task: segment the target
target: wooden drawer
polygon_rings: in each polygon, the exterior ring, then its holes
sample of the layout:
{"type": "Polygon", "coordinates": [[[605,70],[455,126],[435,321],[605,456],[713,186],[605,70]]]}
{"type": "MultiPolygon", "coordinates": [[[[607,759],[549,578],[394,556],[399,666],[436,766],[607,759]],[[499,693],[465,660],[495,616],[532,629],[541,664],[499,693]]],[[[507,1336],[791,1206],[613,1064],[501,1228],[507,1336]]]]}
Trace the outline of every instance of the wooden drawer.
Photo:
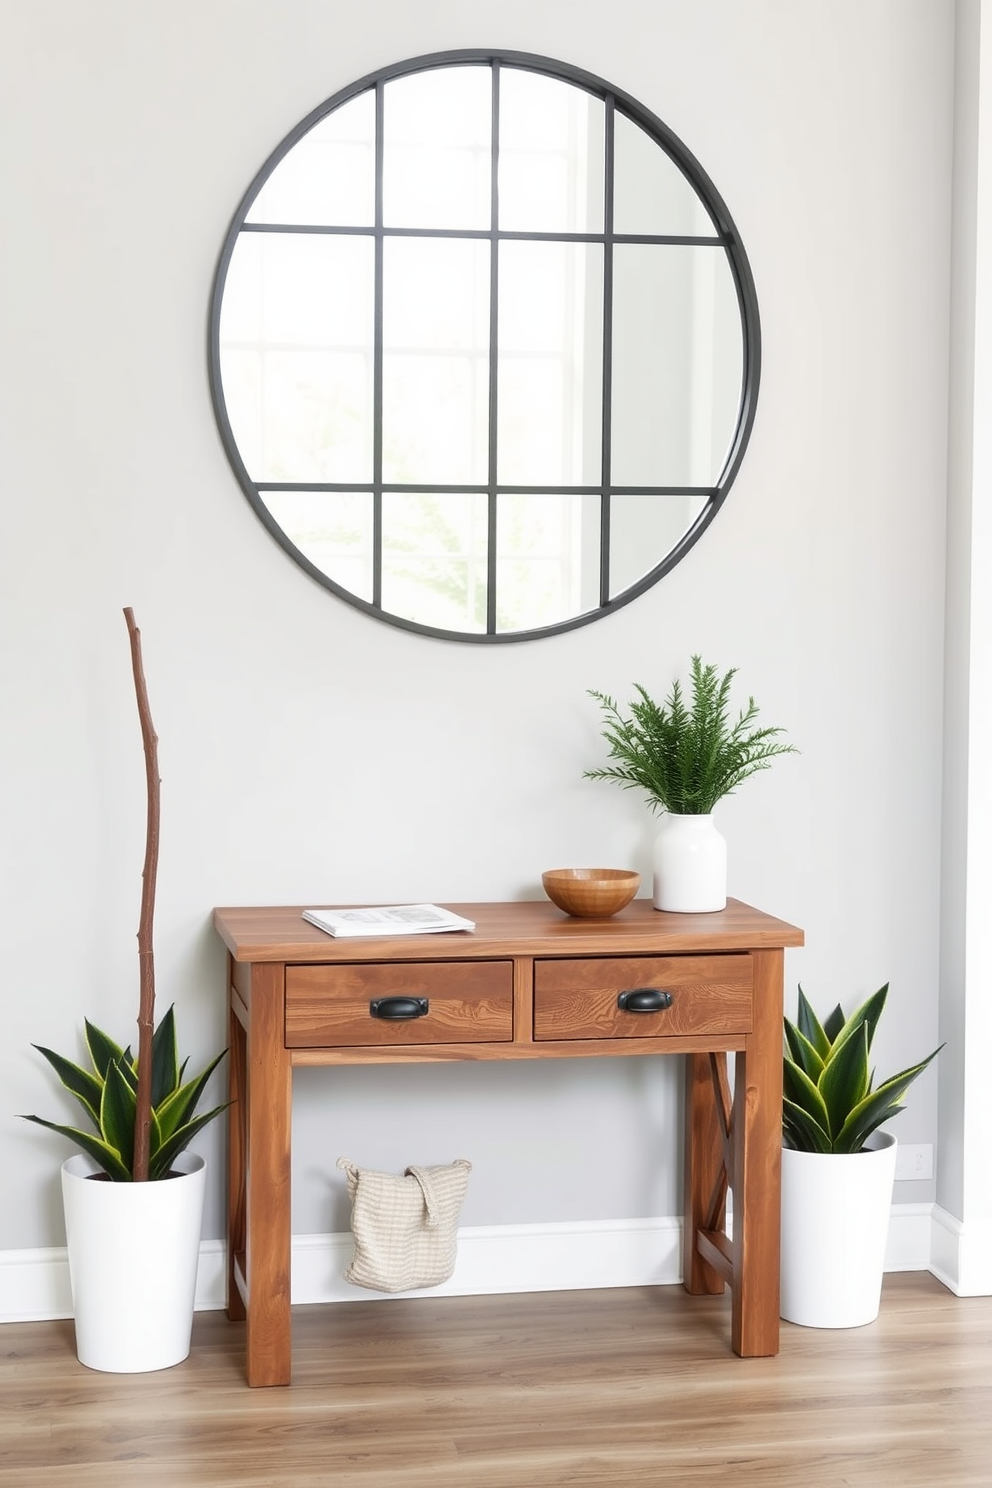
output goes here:
{"type": "Polygon", "coordinates": [[[500,961],[286,966],[286,1046],[292,1048],[356,1046],[396,1046],[509,1041],[512,1037],[512,962],[500,961]],[[389,998],[426,999],[427,1014],[397,1021],[373,1016],[370,1004],[389,998]]]}
{"type": "Polygon", "coordinates": [[[750,956],[732,954],[706,956],[536,960],[534,976],[534,1041],[653,1037],[707,1034],[743,1034],[752,1031],[752,974],[750,956]],[[618,996],[633,989],[655,989],[670,995],[670,1005],[658,1011],[631,1011],[618,1006],[618,996]]]}

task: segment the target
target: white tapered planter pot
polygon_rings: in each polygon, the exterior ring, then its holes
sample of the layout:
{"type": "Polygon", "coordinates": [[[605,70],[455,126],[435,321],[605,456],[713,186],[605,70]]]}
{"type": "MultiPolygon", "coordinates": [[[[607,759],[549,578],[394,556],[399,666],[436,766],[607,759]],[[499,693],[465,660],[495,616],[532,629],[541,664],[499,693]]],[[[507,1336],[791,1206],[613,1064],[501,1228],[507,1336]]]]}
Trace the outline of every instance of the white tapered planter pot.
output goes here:
{"type": "Polygon", "coordinates": [[[875,1132],[868,1140],[868,1150],[848,1155],[782,1151],[781,1316],[789,1322],[816,1328],[852,1328],[870,1323],[878,1316],[898,1144],[892,1134],[875,1132]]]}
{"type": "Polygon", "coordinates": [[[691,913],[720,911],[725,908],[727,897],[727,842],[716,827],[711,814],[679,815],[669,813],[664,816],[654,844],[653,863],[653,903],[655,910],[691,913]]]}
{"type": "Polygon", "coordinates": [[[144,1372],[172,1367],[187,1357],[190,1345],[205,1184],[204,1159],[184,1152],[174,1162],[175,1177],[141,1184],[94,1180],[97,1165],[85,1155],[73,1156],[62,1165],[62,1185],[78,1359],[90,1369],[119,1373],[144,1372]]]}

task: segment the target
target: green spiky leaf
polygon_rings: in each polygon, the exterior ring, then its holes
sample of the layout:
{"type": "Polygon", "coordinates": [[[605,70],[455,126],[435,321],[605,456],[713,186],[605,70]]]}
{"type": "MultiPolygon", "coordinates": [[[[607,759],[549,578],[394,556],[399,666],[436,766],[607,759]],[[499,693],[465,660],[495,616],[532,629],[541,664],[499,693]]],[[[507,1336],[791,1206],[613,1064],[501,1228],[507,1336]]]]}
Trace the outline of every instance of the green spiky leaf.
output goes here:
{"type": "Polygon", "coordinates": [[[901,1098],[911,1083],[924,1071],[940,1050],[874,1088],[874,1072],[869,1069],[870,1049],[889,991],[888,983],[865,1000],[849,1018],[839,1004],[822,1024],[800,986],[797,1024],[784,1019],[783,1110],[783,1141],[788,1147],[803,1151],[850,1153],[862,1151],[868,1138],[877,1128],[902,1110],[901,1098]]]}
{"type": "Polygon", "coordinates": [[[128,1062],[126,1050],[88,1020],[84,1021],[86,1042],[95,1073],[102,1082],[106,1080],[108,1070],[111,1065],[128,1062]]]}
{"type": "Polygon", "coordinates": [[[903,1107],[899,1103],[906,1090],[940,1052],[939,1048],[920,1063],[897,1074],[869,1093],[851,1110],[837,1137],[839,1151],[856,1152],[862,1150],[865,1141],[870,1134],[903,1107]]]}
{"type": "MultiPolygon", "coordinates": [[[[93,1067],[92,1073],[46,1048],[36,1046],[65,1086],[81,1103],[97,1129],[97,1135],[32,1115],[23,1118],[70,1138],[116,1181],[131,1181],[136,1117],[136,1065],[131,1053],[87,1020],[84,1031],[93,1067]]],[[[150,1114],[150,1178],[165,1177],[173,1160],[196,1134],[228,1107],[226,1103],[197,1118],[193,1115],[209,1079],[227,1051],[217,1055],[199,1075],[185,1081],[188,1060],[178,1061],[174,1010],[170,1007],[153,1034],[153,1102],[150,1114]]]]}
{"type": "Polygon", "coordinates": [[[814,1048],[823,1061],[829,1054],[831,1041],[800,986],[798,990],[798,1003],[797,1026],[799,1031],[814,1048]]]}
{"type": "Polygon", "coordinates": [[[222,1051],[196,1078],[182,1086],[164,1101],[157,1111],[164,1139],[168,1139],[173,1133],[190,1120],[210,1077],[225,1055],[226,1051],[222,1051]]]}
{"type": "Polygon", "coordinates": [[[823,1059],[810,1041],[786,1018],[785,1023],[785,1035],[789,1053],[792,1059],[809,1077],[816,1084],[824,1067],[823,1059]]]}
{"type": "Polygon", "coordinates": [[[870,1051],[875,1034],[888,994],[889,986],[886,984],[868,998],[850,1017],[846,1018],[839,1007],[835,1010],[841,1020],[836,1031],[831,1033],[831,1040],[836,1048],[863,1026],[867,1029],[867,1046],[870,1051]]]}
{"type": "Polygon", "coordinates": [[[801,1106],[785,1098],[783,1105],[783,1126],[786,1145],[796,1150],[826,1153],[830,1152],[832,1147],[830,1136],[818,1122],[801,1106]]]}
{"type": "Polygon", "coordinates": [[[818,1087],[799,1065],[787,1060],[784,1067],[784,1089],[786,1098],[802,1110],[820,1127],[829,1134],[830,1130],[830,1117],[828,1109],[818,1087]]]}
{"type": "Polygon", "coordinates": [[[99,1111],[102,1094],[102,1083],[97,1077],[76,1064],[44,1046],[33,1045],[43,1055],[55,1071],[64,1087],[79,1101],[92,1121],[95,1128],[99,1131],[99,1111]]]}
{"type": "Polygon", "coordinates": [[[170,1006],[154,1032],[152,1052],[152,1106],[157,1107],[178,1088],[180,1077],[177,1035],[174,1012],[174,1006],[170,1006]]]}
{"type": "Polygon", "coordinates": [[[103,1093],[100,1115],[100,1129],[104,1140],[109,1146],[117,1151],[124,1166],[130,1169],[133,1161],[136,1104],[134,1092],[122,1071],[119,1063],[113,1063],[108,1068],[103,1093]]]}
{"type": "Polygon", "coordinates": [[[838,1137],[850,1114],[867,1095],[869,1087],[867,1027],[862,1023],[857,1031],[835,1046],[830,1057],[824,1064],[817,1086],[829,1115],[827,1129],[833,1138],[838,1137]]]}
{"type": "Polygon", "coordinates": [[[112,1179],[124,1182],[131,1181],[131,1171],[122,1163],[118,1152],[99,1137],[86,1131],[63,1124],[51,1122],[34,1115],[24,1115],[22,1118],[67,1137],[84,1152],[95,1160],[112,1179]]]}
{"type": "Polygon", "coordinates": [[[163,1141],[150,1160],[150,1178],[161,1179],[167,1177],[173,1161],[188,1145],[191,1140],[207,1125],[224,1111],[231,1103],[227,1102],[201,1115],[174,1131],[170,1137],[163,1141]]]}

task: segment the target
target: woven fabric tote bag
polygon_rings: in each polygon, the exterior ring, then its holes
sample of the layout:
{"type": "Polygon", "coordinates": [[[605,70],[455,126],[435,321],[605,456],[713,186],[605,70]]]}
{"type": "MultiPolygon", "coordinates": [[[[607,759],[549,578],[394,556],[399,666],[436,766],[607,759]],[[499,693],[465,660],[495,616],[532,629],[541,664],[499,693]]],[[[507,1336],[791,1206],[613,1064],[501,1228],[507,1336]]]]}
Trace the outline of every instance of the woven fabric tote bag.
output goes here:
{"type": "Polygon", "coordinates": [[[345,1278],[357,1286],[392,1293],[436,1286],[451,1277],[456,1261],[458,1220],[472,1165],[462,1158],[450,1164],[430,1167],[409,1166],[402,1176],[361,1168],[342,1156],[336,1165],[344,1171],[352,1207],[352,1230],[356,1251],[345,1278]]]}

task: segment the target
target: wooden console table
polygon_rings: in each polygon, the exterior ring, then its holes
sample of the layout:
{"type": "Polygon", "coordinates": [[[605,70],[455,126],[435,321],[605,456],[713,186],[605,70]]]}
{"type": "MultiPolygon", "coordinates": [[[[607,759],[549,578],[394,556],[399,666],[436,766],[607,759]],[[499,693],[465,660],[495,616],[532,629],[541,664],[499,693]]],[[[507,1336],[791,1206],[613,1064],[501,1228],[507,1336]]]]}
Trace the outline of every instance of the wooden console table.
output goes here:
{"type": "Polygon", "coordinates": [[[678,1054],[686,1056],[683,1279],[692,1294],[732,1291],[731,1344],[740,1356],[768,1356],[778,1351],[783,977],[784,948],[803,944],[801,930],[731,899],[722,912],[694,915],[655,912],[648,900],[636,900],[612,920],[569,919],[546,901],[449,906],[477,922],[475,932],[352,939],[331,938],[301,919],[301,908],[228,908],[215,910],[214,923],[229,951],[230,1095],[228,1250],[228,1316],[247,1320],[247,1379],[251,1386],[288,1385],[291,1375],[291,1098],[294,1067],[462,1060],[678,1054]],[[727,1186],[735,1195],[734,1239],[725,1230],[727,1186]],[[726,1055],[736,1058],[732,1097],[726,1055]]]}

